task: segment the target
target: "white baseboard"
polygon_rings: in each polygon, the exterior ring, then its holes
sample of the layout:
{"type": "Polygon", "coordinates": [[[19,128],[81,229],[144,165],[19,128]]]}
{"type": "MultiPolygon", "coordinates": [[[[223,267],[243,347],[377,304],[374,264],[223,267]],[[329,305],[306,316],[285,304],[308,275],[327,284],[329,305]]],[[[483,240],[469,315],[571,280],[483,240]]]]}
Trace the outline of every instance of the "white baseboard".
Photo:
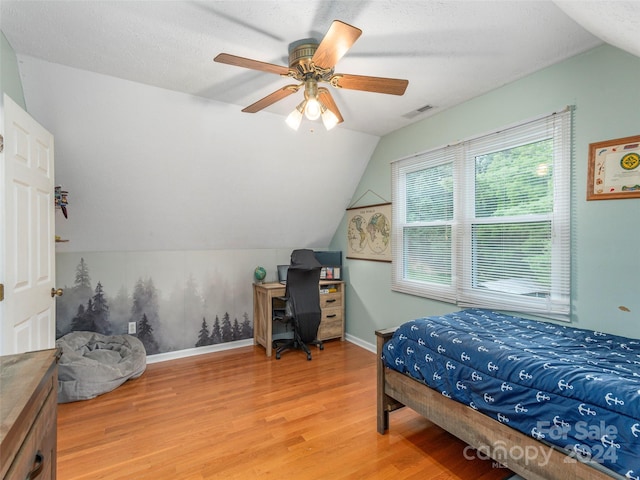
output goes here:
{"type": "Polygon", "coordinates": [[[229,342],[213,345],[175,351],[152,355],[148,355],[146,361],[147,364],[155,363],[198,355],[222,351],[248,346],[253,345],[253,339],[246,339],[237,341],[229,342]]]}
{"type": "MultiPolygon", "coordinates": [[[[253,345],[253,339],[242,340],[207,346],[181,350],[152,355],[148,355],[145,363],[149,364],[178,359],[198,355],[234,349],[253,345]]],[[[376,346],[352,335],[346,334],[345,340],[369,351],[376,353],[376,346]]]]}
{"type": "Polygon", "coordinates": [[[345,339],[350,342],[373,353],[376,353],[377,347],[376,345],[372,344],[352,335],[346,333],[345,338],[345,339]]]}

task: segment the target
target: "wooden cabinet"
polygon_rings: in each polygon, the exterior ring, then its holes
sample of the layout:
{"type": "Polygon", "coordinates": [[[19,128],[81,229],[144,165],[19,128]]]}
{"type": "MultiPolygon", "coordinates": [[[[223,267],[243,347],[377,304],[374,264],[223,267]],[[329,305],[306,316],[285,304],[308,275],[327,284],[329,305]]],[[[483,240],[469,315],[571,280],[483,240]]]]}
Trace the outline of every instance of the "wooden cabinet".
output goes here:
{"type": "Polygon", "coordinates": [[[344,341],[344,282],[338,282],[322,281],[320,287],[320,304],[322,312],[321,322],[318,331],[318,339],[322,341],[335,338],[339,338],[344,341]]]}
{"type": "Polygon", "coordinates": [[[4,480],[54,480],[56,476],[57,368],[58,353],[57,348],[0,357],[0,478],[4,480]]]}

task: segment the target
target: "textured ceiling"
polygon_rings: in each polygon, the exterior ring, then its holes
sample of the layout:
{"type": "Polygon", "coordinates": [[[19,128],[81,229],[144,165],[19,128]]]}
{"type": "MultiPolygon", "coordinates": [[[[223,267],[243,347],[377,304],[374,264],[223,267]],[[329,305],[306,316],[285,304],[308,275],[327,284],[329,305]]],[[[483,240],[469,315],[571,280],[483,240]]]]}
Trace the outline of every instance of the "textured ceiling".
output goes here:
{"type": "Polygon", "coordinates": [[[640,57],[640,1],[636,0],[628,1],[611,0],[597,1],[555,0],[555,4],[580,25],[607,43],[629,52],[636,56],[640,57]]]}
{"type": "MultiPolygon", "coordinates": [[[[381,1],[266,0],[254,1],[1,1],[0,26],[16,53],[86,70],[233,104],[240,109],[291,82],[279,76],[212,62],[213,56],[223,52],[286,66],[289,44],[303,38],[321,39],[335,18],[363,29],[361,37],[336,67],[336,72],[409,79],[409,87],[403,97],[347,90],[331,90],[345,120],[341,128],[382,135],[606,42],[640,56],[640,3],[635,1],[588,2],[582,1],[381,1]],[[434,107],[423,114],[416,111],[427,104],[434,107]]],[[[302,91],[265,109],[284,118],[300,100],[302,91]]]]}

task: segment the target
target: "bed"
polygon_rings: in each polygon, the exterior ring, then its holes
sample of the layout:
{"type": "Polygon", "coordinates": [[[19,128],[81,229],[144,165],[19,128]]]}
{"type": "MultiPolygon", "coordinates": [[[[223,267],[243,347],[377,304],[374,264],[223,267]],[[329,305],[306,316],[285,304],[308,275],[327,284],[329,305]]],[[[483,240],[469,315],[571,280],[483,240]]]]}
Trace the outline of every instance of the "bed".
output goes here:
{"type": "Polygon", "coordinates": [[[476,454],[492,458],[526,479],[535,480],[569,480],[640,479],[640,341],[618,336],[516,317],[482,309],[470,309],[450,314],[416,319],[395,328],[377,331],[378,370],[377,431],[383,435],[389,428],[389,413],[398,408],[408,406],[475,448],[476,454]]]}

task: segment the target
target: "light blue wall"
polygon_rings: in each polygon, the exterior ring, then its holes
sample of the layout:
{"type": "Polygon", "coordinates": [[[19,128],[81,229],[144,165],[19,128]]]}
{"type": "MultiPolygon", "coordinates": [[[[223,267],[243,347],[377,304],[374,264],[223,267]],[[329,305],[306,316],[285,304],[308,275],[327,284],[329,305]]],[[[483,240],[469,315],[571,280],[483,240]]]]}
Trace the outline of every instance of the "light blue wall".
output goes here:
{"type": "MultiPolygon", "coordinates": [[[[22,85],[19,74],[17,59],[14,51],[3,33],[0,30],[0,92],[4,92],[9,96],[19,105],[26,110],[25,102],[22,85]]],[[[2,100],[2,95],[0,95],[0,103],[2,100]]]]}
{"type": "MultiPolygon", "coordinates": [[[[640,198],[586,202],[586,190],[588,147],[590,143],[640,134],[640,58],[606,45],[575,57],[392,133],[381,139],[353,197],[357,199],[369,190],[391,200],[390,162],[409,155],[478,135],[571,105],[574,105],[572,185],[566,187],[572,189],[572,322],[574,326],[640,338],[640,198]]],[[[348,334],[374,344],[374,329],[392,326],[415,317],[459,310],[457,306],[392,292],[390,288],[391,264],[345,259],[344,271],[348,286],[346,293],[346,321],[348,334]]],[[[329,248],[346,251],[346,223],[343,218],[329,248]]]]}

